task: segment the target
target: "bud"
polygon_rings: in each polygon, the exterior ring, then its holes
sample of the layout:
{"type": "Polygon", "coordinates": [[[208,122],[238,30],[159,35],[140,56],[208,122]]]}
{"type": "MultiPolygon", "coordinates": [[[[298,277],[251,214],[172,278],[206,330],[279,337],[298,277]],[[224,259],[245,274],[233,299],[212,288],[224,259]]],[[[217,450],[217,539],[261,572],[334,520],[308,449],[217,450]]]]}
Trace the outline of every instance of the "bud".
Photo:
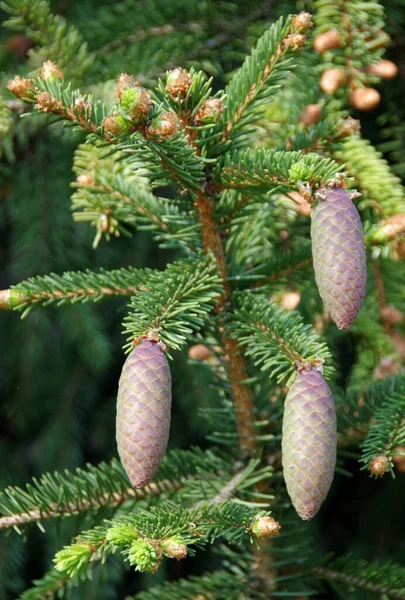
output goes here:
{"type": "Polygon", "coordinates": [[[306,127],[318,123],[321,117],[321,109],[318,104],[308,104],[303,110],[300,116],[299,121],[306,127]]]}
{"type": "Polygon", "coordinates": [[[160,543],[160,546],[165,556],[169,558],[174,558],[178,560],[183,559],[187,557],[187,546],[179,535],[172,538],[168,538],[160,543]]]}
{"type": "Polygon", "coordinates": [[[192,78],[189,72],[181,68],[176,68],[176,69],[168,73],[167,78],[166,88],[173,98],[177,99],[179,95],[184,98],[191,86],[192,78]]]}
{"type": "Polygon", "coordinates": [[[295,33],[290,35],[289,35],[284,39],[283,43],[283,47],[284,49],[288,48],[294,51],[295,51],[299,50],[303,48],[306,42],[306,37],[302,34],[295,33]]]}
{"type": "Polygon", "coordinates": [[[395,258],[399,260],[405,260],[405,241],[398,241],[395,243],[395,247],[393,247],[393,251],[395,254],[395,258]]]}
{"type": "Polygon", "coordinates": [[[43,79],[48,79],[52,77],[54,77],[58,79],[63,79],[63,73],[54,62],[50,61],[45,61],[47,62],[44,62],[40,72],[40,77],[43,79]]]}
{"type": "Polygon", "coordinates": [[[198,361],[203,361],[211,357],[212,355],[210,351],[207,347],[202,344],[198,344],[191,346],[188,351],[188,355],[190,359],[198,361]]]}
{"type": "Polygon", "coordinates": [[[396,64],[390,60],[386,60],[382,59],[376,63],[372,64],[367,68],[367,72],[376,76],[382,79],[391,79],[397,76],[398,72],[398,68],[396,64]]]}
{"type": "Polygon", "coordinates": [[[128,552],[128,556],[130,564],[135,566],[137,571],[143,572],[148,571],[155,571],[159,565],[160,559],[154,546],[147,541],[142,539],[143,540],[135,540],[132,544],[128,552]]]}
{"type": "Polygon", "coordinates": [[[47,92],[41,92],[36,98],[37,104],[36,102],[36,107],[44,112],[59,112],[61,107],[61,103],[57,99],[53,97],[47,92]]]}
{"type": "Polygon", "coordinates": [[[325,51],[337,48],[340,46],[340,41],[341,35],[339,31],[332,29],[316,35],[313,42],[314,50],[323,55],[325,51]]]}
{"type": "Polygon", "coordinates": [[[8,81],[8,85],[7,86],[10,91],[17,97],[21,99],[27,98],[31,98],[33,96],[34,90],[30,79],[26,79],[17,75],[14,79],[8,81]]]}
{"type": "Polygon", "coordinates": [[[0,309],[8,309],[13,308],[19,305],[25,301],[25,295],[12,287],[11,289],[0,290],[0,309]]]}
{"type": "Polygon", "coordinates": [[[140,84],[131,76],[127,74],[123,73],[118,77],[116,93],[118,101],[121,101],[123,93],[128,89],[131,89],[136,87],[140,84]]]}
{"type": "Polygon", "coordinates": [[[336,131],[336,138],[344,138],[354,136],[360,132],[360,121],[353,118],[349,116],[349,117],[340,118],[337,124],[336,131]]]}
{"type": "Polygon", "coordinates": [[[82,187],[91,186],[95,185],[95,180],[87,173],[83,173],[78,176],[76,180],[77,184],[81,186],[82,187]]]}
{"type": "Polygon", "coordinates": [[[280,525],[273,517],[263,516],[258,519],[253,525],[251,529],[252,533],[258,538],[267,538],[276,536],[279,534],[281,527],[280,525]]]}
{"type": "Polygon", "coordinates": [[[392,456],[392,460],[395,466],[396,470],[400,473],[405,473],[405,446],[397,446],[393,448],[393,453],[400,453],[402,454],[397,454],[392,456]]]}
{"type": "Polygon", "coordinates": [[[400,325],[403,321],[403,316],[401,312],[396,308],[393,305],[383,307],[380,311],[381,318],[383,322],[389,325],[400,325]]]}
{"type": "Polygon", "coordinates": [[[222,112],[224,110],[222,102],[219,98],[210,98],[202,104],[195,117],[196,122],[204,124],[218,121],[222,112]]]}
{"type": "Polygon", "coordinates": [[[320,86],[323,92],[330,94],[334,93],[345,83],[346,79],[346,75],[343,69],[336,68],[332,68],[324,71],[321,77],[320,86]]]}
{"type": "Polygon", "coordinates": [[[160,141],[171,140],[179,130],[179,124],[177,119],[177,115],[173,112],[167,112],[160,115],[153,120],[148,129],[148,134],[150,138],[160,141]]]}
{"type": "Polygon", "coordinates": [[[92,107],[91,103],[87,100],[85,96],[81,96],[76,99],[75,104],[75,108],[81,113],[85,113],[87,112],[88,117],[91,117],[92,111],[92,107]]]}
{"type": "Polygon", "coordinates": [[[139,534],[135,527],[131,525],[123,524],[118,524],[108,529],[106,536],[107,541],[112,545],[118,547],[125,546],[138,539],[139,534]]]}
{"type": "Polygon", "coordinates": [[[301,294],[298,292],[287,292],[282,296],[281,300],[280,305],[285,309],[289,311],[295,310],[299,304],[301,300],[301,294]]]}
{"type": "Polygon", "coordinates": [[[107,215],[103,213],[103,214],[100,215],[98,222],[99,229],[104,233],[107,233],[110,229],[110,221],[107,215]]]}
{"type": "Polygon", "coordinates": [[[307,12],[301,11],[298,15],[294,15],[292,20],[291,31],[294,33],[305,33],[309,29],[313,28],[312,18],[311,14],[307,12]]]}
{"type": "Polygon", "coordinates": [[[311,205],[303,195],[296,191],[288,192],[288,197],[292,199],[297,205],[296,210],[299,215],[304,216],[310,216],[312,209],[311,205]]]}
{"type": "Polygon", "coordinates": [[[121,96],[121,106],[131,120],[137,122],[148,115],[152,106],[152,101],[148,92],[143,88],[139,86],[126,89],[121,96]]]}
{"type": "Polygon", "coordinates": [[[104,119],[102,124],[104,128],[105,132],[113,136],[118,136],[127,133],[133,129],[131,125],[124,117],[120,115],[114,116],[108,116],[104,119]]]}
{"type": "Polygon", "coordinates": [[[359,110],[366,111],[373,110],[380,102],[381,97],[379,92],[373,88],[358,88],[351,92],[349,97],[350,105],[359,110]]]}
{"type": "Polygon", "coordinates": [[[370,462],[369,467],[371,474],[375,476],[381,476],[390,470],[388,458],[385,454],[380,454],[380,455],[373,457],[370,462]]]}

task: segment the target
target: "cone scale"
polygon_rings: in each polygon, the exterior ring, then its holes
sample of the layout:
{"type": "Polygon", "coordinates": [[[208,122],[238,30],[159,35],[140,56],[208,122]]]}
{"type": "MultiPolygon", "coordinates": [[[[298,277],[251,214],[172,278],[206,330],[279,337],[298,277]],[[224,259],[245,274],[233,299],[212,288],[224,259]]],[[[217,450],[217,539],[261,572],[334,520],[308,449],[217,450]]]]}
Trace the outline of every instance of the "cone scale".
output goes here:
{"type": "Polygon", "coordinates": [[[366,291],[366,259],[364,239],[360,217],[348,193],[340,187],[335,187],[327,190],[325,199],[318,202],[312,212],[311,231],[313,260],[316,281],[320,295],[326,307],[339,329],[348,329],[359,313],[366,291]]]}
{"type": "Polygon", "coordinates": [[[120,379],[117,401],[116,436],[119,455],[124,468],[133,486],[138,488],[148,484],[158,470],[164,456],[168,440],[169,434],[171,412],[171,377],[169,365],[164,353],[156,343],[144,339],[129,355],[124,365],[120,379]]]}
{"type": "Polygon", "coordinates": [[[282,439],[282,451],[283,471],[288,493],[297,512],[302,519],[309,520],[315,516],[327,495],[333,479],[336,460],[336,445],[337,441],[335,404],[332,394],[321,373],[317,369],[309,367],[299,372],[287,395],[284,408],[282,439]]]}

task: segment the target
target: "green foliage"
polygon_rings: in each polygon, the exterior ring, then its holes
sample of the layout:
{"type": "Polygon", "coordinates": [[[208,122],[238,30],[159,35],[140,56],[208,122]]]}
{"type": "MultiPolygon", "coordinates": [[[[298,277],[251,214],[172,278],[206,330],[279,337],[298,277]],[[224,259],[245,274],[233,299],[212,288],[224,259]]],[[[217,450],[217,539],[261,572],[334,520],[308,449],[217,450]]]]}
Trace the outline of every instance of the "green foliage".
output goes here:
{"type": "Polygon", "coordinates": [[[88,53],[87,45],[80,33],[74,26],[68,25],[65,19],[59,15],[52,14],[48,0],[3,0],[0,6],[10,16],[5,25],[17,31],[21,31],[34,40],[38,47],[30,53],[31,68],[39,68],[45,60],[52,60],[58,63],[66,72],[70,79],[80,82],[92,62],[92,56],[88,53]]]}
{"type": "Polygon", "coordinates": [[[203,325],[212,309],[214,301],[221,292],[220,280],[217,274],[215,262],[210,257],[207,259],[201,258],[197,265],[195,260],[183,261],[182,263],[170,265],[164,272],[152,275],[148,282],[149,288],[140,292],[137,296],[132,298],[129,313],[125,320],[125,332],[129,335],[127,347],[131,348],[133,338],[137,339],[151,331],[156,332],[164,343],[171,349],[178,349],[182,347],[193,331],[198,331],[203,325]]]}
{"type": "MultiPolygon", "coordinates": [[[[317,358],[327,361],[331,356],[325,343],[320,340],[318,335],[311,332],[311,326],[304,325],[301,315],[295,311],[290,312],[278,307],[265,296],[245,296],[241,294],[238,299],[238,308],[235,312],[233,320],[229,328],[233,336],[241,346],[246,347],[246,355],[251,356],[254,364],[269,373],[269,377],[276,377],[278,382],[283,381],[294,374],[297,363],[309,362],[317,358]]],[[[330,374],[330,368],[326,367],[325,374],[330,374]]]]}

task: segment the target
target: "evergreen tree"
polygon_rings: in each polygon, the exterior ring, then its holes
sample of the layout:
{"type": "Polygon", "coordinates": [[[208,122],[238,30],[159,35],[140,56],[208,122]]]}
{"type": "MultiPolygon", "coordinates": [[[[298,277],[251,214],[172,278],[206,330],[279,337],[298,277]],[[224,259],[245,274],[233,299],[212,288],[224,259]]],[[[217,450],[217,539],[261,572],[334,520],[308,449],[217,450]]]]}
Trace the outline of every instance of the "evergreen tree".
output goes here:
{"type": "Polygon", "coordinates": [[[44,0],[4,0],[0,5],[5,16],[1,42],[0,144],[4,283],[0,296],[3,349],[0,526],[4,531],[0,544],[0,597],[39,600],[47,598],[216,599],[291,598],[405,598],[404,551],[396,536],[404,523],[400,500],[404,482],[389,477],[405,472],[405,300],[405,206],[403,156],[402,79],[396,64],[405,9],[401,0],[380,3],[342,0],[304,2],[199,2],[195,0],[48,3],[44,0]],[[68,206],[70,185],[73,222],[68,206]]]}

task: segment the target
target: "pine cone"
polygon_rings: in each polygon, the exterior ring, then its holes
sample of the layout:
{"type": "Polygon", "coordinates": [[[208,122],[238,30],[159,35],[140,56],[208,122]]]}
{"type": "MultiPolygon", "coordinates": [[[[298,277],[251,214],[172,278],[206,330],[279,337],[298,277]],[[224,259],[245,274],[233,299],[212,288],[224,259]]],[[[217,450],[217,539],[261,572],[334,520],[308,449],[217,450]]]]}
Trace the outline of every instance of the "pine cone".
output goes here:
{"type": "Polygon", "coordinates": [[[366,291],[366,258],[364,240],[361,221],[358,213],[348,193],[340,187],[334,187],[327,190],[325,199],[317,203],[312,212],[311,232],[313,260],[316,280],[320,295],[325,305],[339,329],[348,329],[359,313],[366,291]]]}
{"type": "Polygon", "coordinates": [[[323,92],[330,94],[334,93],[345,83],[346,79],[346,75],[344,69],[334,68],[323,71],[320,82],[320,86],[323,92]]]}
{"type": "Polygon", "coordinates": [[[367,72],[376,76],[382,79],[391,79],[397,76],[398,72],[398,68],[396,64],[389,60],[382,59],[376,63],[372,64],[368,67],[367,72]]]}
{"type": "Polygon", "coordinates": [[[381,98],[380,94],[376,89],[372,88],[356,88],[350,95],[350,105],[359,110],[365,111],[372,110],[380,103],[381,98]]]}
{"type": "Polygon", "coordinates": [[[341,36],[339,31],[331,29],[322,33],[317,35],[314,39],[313,46],[316,51],[321,54],[328,50],[334,49],[340,46],[340,41],[341,36]]]}
{"type": "Polygon", "coordinates": [[[317,513],[329,490],[333,479],[336,457],[336,444],[337,440],[336,425],[336,416],[333,396],[321,373],[313,368],[299,372],[295,381],[290,389],[285,402],[282,435],[282,456],[284,477],[289,495],[297,512],[302,519],[309,520],[317,513]]]}
{"type": "Polygon", "coordinates": [[[134,487],[142,487],[150,481],[158,470],[165,453],[169,435],[171,402],[171,377],[170,370],[166,357],[157,344],[148,340],[143,340],[129,355],[124,365],[119,383],[117,402],[116,434],[119,454],[126,473],[134,487]]]}

